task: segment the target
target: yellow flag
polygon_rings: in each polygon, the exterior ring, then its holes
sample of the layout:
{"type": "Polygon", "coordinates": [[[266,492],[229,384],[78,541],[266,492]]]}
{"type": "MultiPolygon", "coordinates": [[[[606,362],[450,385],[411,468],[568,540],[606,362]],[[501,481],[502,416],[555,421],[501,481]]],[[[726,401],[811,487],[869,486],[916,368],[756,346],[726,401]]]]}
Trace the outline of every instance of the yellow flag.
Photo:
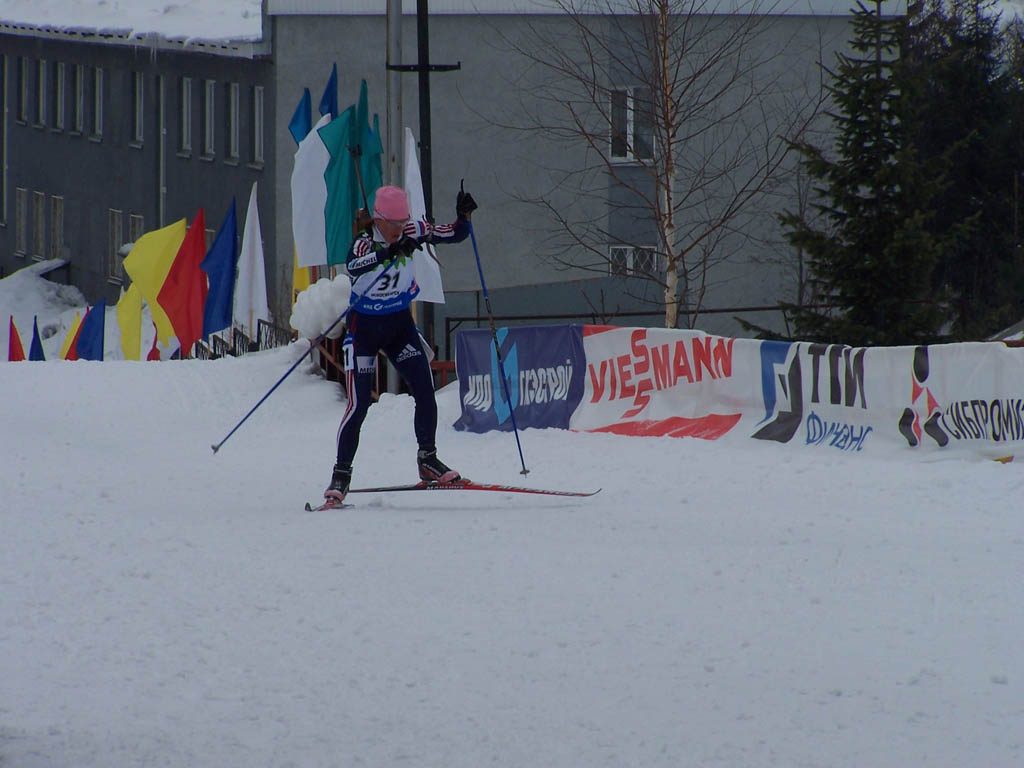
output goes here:
{"type": "Polygon", "coordinates": [[[141,349],[142,294],[137,284],[132,283],[128,290],[121,295],[116,307],[116,317],[120,330],[122,351],[126,360],[140,361],[141,349]]]}
{"type": "Polygon", "coordinates": [[[293,271],[293,305],[296,300],[299,293],[309,287],[310,283],[310,268],[306,267],[299,267],[298,262],[297,249],[293,246],[293,253],[294,257],[293,262],[294,266],[293,271]]]}
{"type": "Polygon", "coordinates": [[[186,234],[186,219],[182,219],[161,229],[146,233],[136,241],[124,263],[125,270],[139,290],[149,306],[157,329],[157,337],[165,345],[175,333],[168,317],[158,301],[158,296],[186,234]]]}
{"type": "Polygon", "coordinates": [[[80,315],[77,311],[62,345],[60,356],[61,360],[67,359],[68,351],[78,331],[81,321],[80,315]]]}

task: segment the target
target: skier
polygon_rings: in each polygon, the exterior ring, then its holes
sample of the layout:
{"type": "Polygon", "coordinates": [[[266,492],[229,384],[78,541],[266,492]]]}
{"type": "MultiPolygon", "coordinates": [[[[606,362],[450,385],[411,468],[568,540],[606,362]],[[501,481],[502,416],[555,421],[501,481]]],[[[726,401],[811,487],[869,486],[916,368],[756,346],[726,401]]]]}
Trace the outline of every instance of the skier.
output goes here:
{"type": "Polygon", "coordinates": [[[323,492],[326,500],[341,503],[348,492],[361,427],[368,410],[378,351],[383,350],[408,386],[415,402],[414,429],[418,444],[417,461],[420,479],[430,482],[450,483],[460,480],[460,475],[438,459],[435,442],[437,422],[437,409],[426,343],[415,324],[409,306],[420,290],[414,277],[412,255],[423,243],[457,243],[468,237],[470,214],[478,207],[471,195],[460,190],[456,202],[457,219],[453,224],[436,226],[424,220],[411,221],[407,194],[396,186],[382,186],[376,191],[372,227],[355,238],[348,254],[346,268],[352,280],[352,294],[360,297],[350,314],[343,352],[348,402],[338,430],[336,462],[329,487],[323,492]]]}

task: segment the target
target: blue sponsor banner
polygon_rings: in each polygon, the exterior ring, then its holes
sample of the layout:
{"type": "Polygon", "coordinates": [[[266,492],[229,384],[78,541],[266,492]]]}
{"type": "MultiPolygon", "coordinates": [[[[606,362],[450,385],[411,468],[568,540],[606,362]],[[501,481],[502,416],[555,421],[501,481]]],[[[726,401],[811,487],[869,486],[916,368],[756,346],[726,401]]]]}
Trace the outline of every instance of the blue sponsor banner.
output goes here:
{"type": "Polygon", "coordinates": [[[517,428],[568,428],[571,415],[580,403],[584,390],[586,368],[581,325],[557,325],[501,328],[496,333],[503,363],[504,382],[501,376],[491,331],[482,329],[459,331],[456,341],[456,363],[461,405],[461,416],[454,424],[455,429],[481,433],[493,430],[512,430],[512,409],[517,428]]]}

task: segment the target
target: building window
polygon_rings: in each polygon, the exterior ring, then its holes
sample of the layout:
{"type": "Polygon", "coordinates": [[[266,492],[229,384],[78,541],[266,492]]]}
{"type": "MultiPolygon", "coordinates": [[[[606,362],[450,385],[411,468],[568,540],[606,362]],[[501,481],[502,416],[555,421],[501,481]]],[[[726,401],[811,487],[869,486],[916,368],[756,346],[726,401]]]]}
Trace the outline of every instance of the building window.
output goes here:
{"type": "Polygon", "coordinates": [[[15,213],[15,251],[16,255],[23,257],[27,256],[28,246],[28,190],[25,188],[16,188],[15,213]]]}
{"type": "Polygon", "coordinates": [[[50,258],[64,258],[63,247],[64,197],[51,194],[50,199],[50,258]]]}
{"type": "Polygon", "coordinates": [[[140,72],[134,72],[132,83],[133,108],[132,129],[132,139],[131,143],[135,146],[141,146],[144,138],[144,123],[145,119],[144,106],[144,73],[140,72]]]}
{"type": "Polygon", "coordinates": [[[28,123],[28,70],[29,64],[25,57],[17,57],[17,66],[16,121],[23,124],[28,123]]]}
{"type": "Polygon", "coordinates": [[[609,251],[609,273],[613,275],[635,276],[649,276],[656,272],[658,265],[657,255],[654,249],[650,247],[618,246],[610,246],[609,251]]]}
{"type": "Polygon", "coordinates": [[[638,87],[611,91],[610,117],[611,123],[611,157],[616,160],[632,161],[653,159],[654,154],[653,146],[653,105],[650,89],[638,87]]]}
{"type": "Polygon", "coordinates": [[[264,88],[260,86],[253,86],[252,93],[251,145],[252,149],[251,162],[256,165],[264,165],[264,88]]]}
{"type": "Polygon", "coordinates": [[[84,133],[85,107],[85,70],[84,65],[76,64],[73,71],[72,88],[73,113],[72,118],[72,131],[79,134],[84,133]]]}
{"type": "Polygon", "coordinates": [[[52,88],[53,96],[52,108],[53,118],[53,130],[62,132],[65,128],[65,105],[66,83],[66,66],[64,62],[56,62],[53,71],[53,84],[52,88]]]}
{"type": "Polygon", "coordinates": [[[48,62],[42,59],[37,62],[36,93],[36,105],[35,124],[41,127],[46,125],[47,117],[47,78],[48,62]]]}
{"type": "Polygon", "coordinates": [[[115,209],[108,209],[108,246],[105,267],[105,274],[108,282],[118,284],[122,282],[121,277],[122,266],[120,252],[121,248],[124,243],[123,230],[123,211],[115,209]]]}
{"type": "Polygon", "coordinates": [[[237,162],[239,158],[239,98],[240,89],[238,83],[229,83],[227,90],[227,157],[229,161],[237,162]]]}
{"type": "Polygon", "coordinates": [[[192,77],[181,77],[179,95],[180,99],[179,122],[179,152],[186,155],[190,155],[192,150],[192,136],[191,132],[192,118],[192,77]]]}
{"type": "Polygon", "coordinates": [[[32,256],[34,260],[43,260],[45,251],[46,196],[45,192],[33,191],[32,210],[32,223],[33,233],[32,256]]]}
{"type": "Polygon", "coordinates": [[[104,116],[103,112],[104,96],[104,69],[100,67],[95,67],[94,74],[93,107],[92,136],[97,139],[102,138],[104,126],[104,116]]]}
{"type": "Polygon", "coordinates": [[[144,228],[144,219],[143,215],[135,214],[129,214],[129,225],[128,242],[133,244],[141,238],[145,231],[144,228]]]}
{"type": "Polygon", "coordinates": [[[215,151],[215,116],[216,80],[204,80],[203,99],[202,124],[203,129],[202,148],[202,156],[206,158],[213,158],[215,151]]]}

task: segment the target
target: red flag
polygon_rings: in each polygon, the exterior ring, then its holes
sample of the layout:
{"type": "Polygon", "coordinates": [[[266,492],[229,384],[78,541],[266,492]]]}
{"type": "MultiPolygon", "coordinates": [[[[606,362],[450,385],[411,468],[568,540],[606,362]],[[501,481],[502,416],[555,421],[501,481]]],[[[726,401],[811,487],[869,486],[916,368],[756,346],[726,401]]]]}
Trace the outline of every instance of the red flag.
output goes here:
{"type": "Polygon", "coordinates": [[[200,208],[181,245],[158,295],[158,302],[168,316],[179,342],[183,357],[190,353],[193,345],[202,336],[204,307],[208,291],[207,276],[199,267],[205,256],[205,219],[204,210],[200,208]]]}
{"type": "Polygon", "coordinates": [[[8,359],[10,362],[17,361],[25,361],[26,358],[23,346],[21,342],[20,337],[13,320],[13,315],[11,315],[9,326],[9,354],[8,359]]]}
{"type": "Polygon", "coordinates": [[[156,332],[157,327],[155,321],[154,323],[155,334],[152,347],[148,353],[146,359],[148,361],[161,361],[161,354],[158,348],[158,335],[156,332]]]}
{"type": "Polygon", "coordinates": [[[64,360],[79,360],[77,349],[78,341],[86,318],[88,318],[91,308],[87,306],[85,315],[82,321],[77,327],[73,338],[68,348],[64,360]]]}

